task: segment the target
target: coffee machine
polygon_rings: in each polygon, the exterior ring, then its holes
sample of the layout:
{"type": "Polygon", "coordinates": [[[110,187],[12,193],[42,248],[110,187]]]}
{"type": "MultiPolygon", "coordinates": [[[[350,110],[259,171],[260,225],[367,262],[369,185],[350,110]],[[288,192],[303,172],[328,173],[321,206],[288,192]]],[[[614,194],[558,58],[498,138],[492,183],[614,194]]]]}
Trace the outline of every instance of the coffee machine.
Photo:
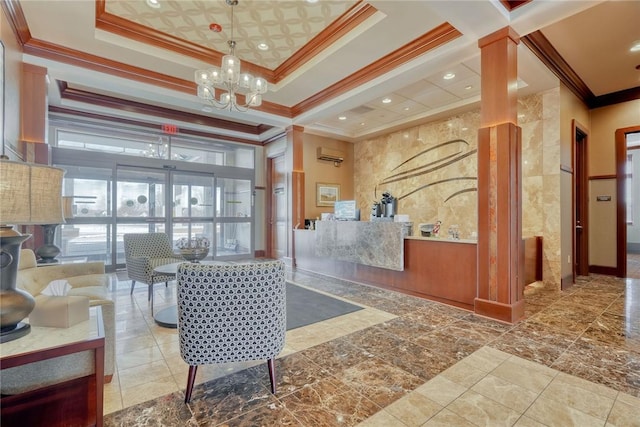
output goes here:
{"type": "Polygon", "coordinates": [[[379,220],[393,221],[393,217],[397,214],[397,198],[393,197],[389,192],[384,192],[380,201],[376,201],[372,204],[371,213],[371,220],[379,220]]]}

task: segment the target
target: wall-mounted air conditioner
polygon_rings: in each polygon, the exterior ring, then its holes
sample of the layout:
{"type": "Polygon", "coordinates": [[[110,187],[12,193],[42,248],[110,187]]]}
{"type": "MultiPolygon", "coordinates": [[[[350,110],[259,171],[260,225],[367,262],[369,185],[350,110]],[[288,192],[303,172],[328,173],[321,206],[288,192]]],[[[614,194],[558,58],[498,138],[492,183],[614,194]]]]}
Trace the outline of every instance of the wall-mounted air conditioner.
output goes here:
{"type": "Polygon", "coordinates": [[[318,147],[317,152],[317,160],[330,161],[334,162],[334,164],[338,163],[338,164],[344,161],[344,154],[342,151],[328,148],[324,147],[318,147]]]}

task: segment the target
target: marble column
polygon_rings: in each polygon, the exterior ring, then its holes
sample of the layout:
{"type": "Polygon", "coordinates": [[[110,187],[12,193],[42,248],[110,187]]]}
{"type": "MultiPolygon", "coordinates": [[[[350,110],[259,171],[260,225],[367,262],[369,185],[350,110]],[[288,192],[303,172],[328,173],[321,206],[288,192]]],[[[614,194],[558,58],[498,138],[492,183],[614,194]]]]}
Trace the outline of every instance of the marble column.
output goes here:
{"type": "Polygon", "coordinates": [[[508,322],[515,322],[524,316],[524,256],[522,240],[522,182],[521,159],[521,130],[517,125],[517,46],[520,38],[509,26],[479,40],[481,52],[481,121],[478,133],[478,290],[474,308],[476,313],[508,322]]]}

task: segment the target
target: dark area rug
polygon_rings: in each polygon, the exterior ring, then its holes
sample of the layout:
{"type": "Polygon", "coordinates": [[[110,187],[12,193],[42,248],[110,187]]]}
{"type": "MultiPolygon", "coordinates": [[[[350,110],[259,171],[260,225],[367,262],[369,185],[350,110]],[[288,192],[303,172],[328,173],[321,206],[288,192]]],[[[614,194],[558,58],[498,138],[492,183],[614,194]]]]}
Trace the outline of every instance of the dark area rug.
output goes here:
{"type": "Polygon", "coordinates": [[[338,316],[357,311],[362,309],[362,307],[301,287],[287,281],[286,298],[287,296],[287,330],[298,328],[338,316]]]}

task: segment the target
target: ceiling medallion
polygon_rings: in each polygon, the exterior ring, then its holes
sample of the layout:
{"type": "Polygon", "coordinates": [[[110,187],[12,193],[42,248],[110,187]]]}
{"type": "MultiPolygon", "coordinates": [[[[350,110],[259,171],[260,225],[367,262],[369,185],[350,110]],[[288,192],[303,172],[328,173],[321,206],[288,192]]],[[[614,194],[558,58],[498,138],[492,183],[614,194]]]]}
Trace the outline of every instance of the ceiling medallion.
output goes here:
{"type": "MultiPolygon", "coordinates": [[[[198,97],[216,108],[246,112],[252,107],[259,107],[262,103],[262,95],[268,91],[268,83],[264,78],[254,77],[250,74],[240,72],[241,61],[235,56],[235,49],[236,43],[233,39],[234,7],[238,4],[238,0],[226,0],[226,4],[231,7],[231,25],[230,38],[227,42],[230,50],[229,54],[223,56],[221,66],[208,69],[196,70],[195,75],[195,81],[198,85],[198,97]],[[246,92],[244,104],[239,104],[236,95],[241,90],[246,92]],[[219,98],[215,96],[216,88],[221,86],[219,98]]],[[[219,24],[211,24],[210,29],[215,32],[220,32],[222,28],[219,24]]]]}

